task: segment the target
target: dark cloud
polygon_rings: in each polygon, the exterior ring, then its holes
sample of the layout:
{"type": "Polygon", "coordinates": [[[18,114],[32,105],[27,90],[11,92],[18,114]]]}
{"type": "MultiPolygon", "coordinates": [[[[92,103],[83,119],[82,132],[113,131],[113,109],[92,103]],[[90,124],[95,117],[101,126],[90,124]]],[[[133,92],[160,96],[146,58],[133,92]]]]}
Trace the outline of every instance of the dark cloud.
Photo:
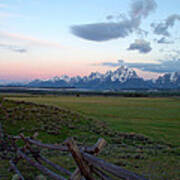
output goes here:
{"type": "Polygon", "coordinates": [[[131,44],[130,45],[128,49],[129,50],[137,50],[141,53],[145,53],[143,54],[149,53],[152,49],[149,42],[146,41],[141,39],[142,40],[135,40],[135,42],[131,44]]]}
{"type": "MultiPolygon", "coordinates": [[[[127,36],[131,33],[139,29],[139,27],[141,23],[142,18],[146,18],[156,7],[156,4],[154,0],[137,0],[133,1],[129,15],[130,17],[128,18],[123,16],[119,22],[118,22],[99,23],[80,25],[75,25],[71,27],[71,30],[72,34],[84,39],[94,41],[105,41],[118,38],[123,38],[127,36]]],[[[110,18],[114,18],[111,16],[107,17],[110,18]]]]}
{"type": "Polygon", "coordinates": [[[169,29],[169,28],[174,26],[176,21],[180,21],[180,15],[176,14],[172,14],[174,15],[171,15],[168,17],[167,18],[165,21],[157,24],[156,23],[152,23],[151,26],[154,30],[154,33],[158,35],[161,35],[169,37],[170,36],[169,29]]]}
{"type": "Polygon", "coordinates": [[[75,35],[84,39],[95,41],[105,41],[122,37],[122,38],[128,36],[133,30],[133,26],[131,22],[129,21],[123,21],[119,23],[101,23],[82,25],[78,26],[73,26],[71,29],[72,33],[75,35]]]}
{"type": "Polygon", "coordinates": [[[12,45],[4,44],[0,44],[0,48],[3,48],[14,52],[21,53],[26,53],[27,51],[27,49],[16,46],[12,45]]]}
{"type": "Polygon", "coordinates": [[[162,39],[157,40],[157,43],[160,44],[173,44],[175,42],[167,40],[165,37],[160,38],[162,39]]]}
{"type": "Polygon", "coordinates": [[[159,73],[176,72],[180,72],[180,58],[178,58],[176,59],[166,60],[162,61],[158,61],[158,65],[157,63],[126,63],[122,60],[120,60],[116,62],[106,62],[99,64],[99,65],[111,67],[117,67],[123,65],[125,65],[131,68],[137,68],[144,71],[154,72],[159,73]]]}

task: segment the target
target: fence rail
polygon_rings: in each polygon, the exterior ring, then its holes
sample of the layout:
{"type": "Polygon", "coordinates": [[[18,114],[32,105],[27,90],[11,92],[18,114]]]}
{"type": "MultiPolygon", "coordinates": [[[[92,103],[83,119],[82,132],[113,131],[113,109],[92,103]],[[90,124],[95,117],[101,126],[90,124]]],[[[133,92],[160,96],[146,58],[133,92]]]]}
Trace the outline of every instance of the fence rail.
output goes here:
{"type": "MultiPolygon", "coordinates": [[[[68,180],[94,180],[98,177],[103,180],[113,180],[113,178],[119,179],[130,180],[145,180],[145,177],[142,176],[105,161],[97,157],[96,157],[102,150],[106,144],[106,141],[101,137],[94,146],[90,147],[85,147],[79,146],[73,138],[69,138],[61,145],[45,144],[37,140],[35,140],[35,136],[31,137],[25,137],[22,133],[18,136],[13,136],[5,134],[3,131],[1,124],[0,125],[0,151],[7,151],[12,152],[16,155],[11,159],[6,158],[9,160],[10,170],[12,170],[18,175],[20,180],[24,180],[25,179],[22,175],[20,171],[17,167],[18,162],[23,159],[27,161],[30,165],[36,168],[46,175],[52,179],[59,180],[66,180],[66,178],[62,176],[65,175],[69,177],[68,180]],[[66,169],[52,162],[45,157],[41,155],[40,150],[35,149],[34,146],[37,146],[39,149],[42,148],[53,150],[63,151],[71,153],[72,156],[77,166],[77,167],[73,173],[66,169]],[[21,139],[26,144],[22,147],[18,147],[16,141],[21,139]],[[44,163],[52,167],[58,174],[44,166],[44,163]]],[[[5,154],[2,158],[6,159],[5,154]]]]}

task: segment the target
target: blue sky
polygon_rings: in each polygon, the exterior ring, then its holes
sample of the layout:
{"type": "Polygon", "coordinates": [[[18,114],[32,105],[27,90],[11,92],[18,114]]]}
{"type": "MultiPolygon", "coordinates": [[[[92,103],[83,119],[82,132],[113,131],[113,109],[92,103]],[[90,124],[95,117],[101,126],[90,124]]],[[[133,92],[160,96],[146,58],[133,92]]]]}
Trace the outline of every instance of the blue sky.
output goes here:
{"type": "MultiPolygon", "coordinates": [[[[180,4],[179,0],[128,0],[124,1],[114,0],[93,0],[89,1],[77,0],[60,1],[56,0],[0,0],[0,80],[28,80],[36,78],[46,78],[58,75],[67,74],[71,76],[76,75],[84,75],[94,71],[98,71],[102,72],[109,69],[113,69],[120,65],[124,64],[134,68],[138,68],[143,77],[142,70],[155,73],[160,73],[176,71],[180,71],[180,4]]],[[[150,78],[153,73],[149,73],[150,78]]]]}

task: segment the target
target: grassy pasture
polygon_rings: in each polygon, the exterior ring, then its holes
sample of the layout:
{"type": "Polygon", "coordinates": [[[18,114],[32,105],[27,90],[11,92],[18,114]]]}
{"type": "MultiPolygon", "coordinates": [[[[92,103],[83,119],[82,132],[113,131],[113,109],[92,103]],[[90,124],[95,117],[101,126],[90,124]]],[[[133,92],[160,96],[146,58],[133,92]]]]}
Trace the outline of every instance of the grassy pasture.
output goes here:
{"type": "Polygon", "coordinates": [[[28,101],[42,104],[53,105],[67,108],[74,111],[79,112],[87,116],[93,117],[106,122],[112,128],[119,131],[124,132],[133,132],[143,134],[149,136],[155,140],[163,141],[175,145],[180,145],[180,98],[134,98],[112,97],[90,97],[86,96],[82,97],[68,96],[40,96],[42,97],[13,98],[11,99],[17,100],[28,101]]]}
{"type": "MultiPolygon", "coordinates": [[[[92,144],[100,137],[104,137],[109,143],[100,156],[107,161],[112,162],[125,168],[144,175],[150,179],[172,179],[176,180],[180,179],[180,175],[179,171],[180,161],[180,99],[176,98],[132,98],[91,96],[93,97],[84,96],[80,97],[70,96],[28,96],[5,95],[6,99],[11,100],[3,102],[3,107],[6,108],[9,114],[7,119],[0,109],[0,119],[8,133],[15,134],[22,132],[28,136],[38,131],[39,133],[38,139],[40,139],[44,142],[53,143],[58,143],[70,136],[75,136],[79,142],[92,144]],[[33,102],[29,104],[23,103],[16,103],[18,101],[33,102]]],[[[62,165],[70,169],[74,169],[74,165],[70,159],[57,153],[44,152],[52,161],[62,163],[62,165]]],[[[20,169],[23,169],[25,175],[30,179],[34,177],[34,173],[28,174],[30,171],[38,174],[38,172],[24,164],[20,164],[20,169]]],[[[9,174],[6,172],[7,162],[0,163],[0,174],[9,174]]]]}

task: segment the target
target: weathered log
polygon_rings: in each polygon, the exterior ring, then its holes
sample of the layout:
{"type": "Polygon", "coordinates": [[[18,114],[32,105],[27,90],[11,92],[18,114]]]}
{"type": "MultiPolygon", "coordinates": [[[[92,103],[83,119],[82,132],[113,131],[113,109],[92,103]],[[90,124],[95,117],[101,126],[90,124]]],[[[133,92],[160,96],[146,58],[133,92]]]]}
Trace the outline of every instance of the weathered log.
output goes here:
{"type": "Polygon", "coordinates": [[[76,168],[76,169],[69,179],[70,180],[81,180],[82,178],[81,172],[80,172],[79,168],[76,168]]]}
{"type": "Polygon", "coordinates": [[[111,178],[106,174],[102,171],[101,170],[94,167],[93,166],[92,171],[103,180],[112,180],[112,178],[111,178]]]}
{"type": "Polygon", "coordinates": [[[35,160],[39,163],[41,164],[40,160],[39,159],[39,152],[40,154],[39,150],[38,152],[34,150],[31,146],[29,142],[25,137],[23,133],[21,133],[20,136],[25,143],[26,145],[25,144],[25,149],[28,149],[32,155],[35,160]]]}
{"type": "MultiPolygon", "coordinates": [[[[62,167],[58,166],[60,165],[55,164],[47,159],[41,155],[40,156],[40,152],[38,152],[38,153],[34,151],[30,145],[30,142],[28,142],[32,140],[31,139],[29,140],[26,138],[25,138],[23,134],[20,134],[20,136],[27,145],[27,149],[28,148],[35,159],[37,161],[41,164],[41,161],[43,161],[51,166],[62,173],[66,174],[67,175],[71,176],[71,172],[62,167]]],[[[33,137],[34,139],[34,136],[33,137]]]]}
{"type": "MultiPolygon", "coordinates": [[[[59,145],[47,144],[41,142],[30,138],[29,137],[25,137],[26,141],[27,141],[31,144],[33,144],[43,148],[45,148],[53,150],[68,151],[69,151],[68,147],[63,145],[59,145]]],[[[98,152],[102,150],[101,149],[105,146],[106,142],[103,138],[100,138],[96,144],[94,146],[90,147],[81,147],[79,148],[85,152],[92,154],[96,153],[100,153],[98,152]]],[[[8,137],[12,139],[16,139],[18,140],[23,138],[19,136],[13,136],[9,135],[8,137]]]]}
{"type": "Polygon", "coordinates": [[[65,146],[59,145],[45,144],[44,144],[39,141],[33,140],[29,138],[27,139],[29,143],[36,145],[41,147],[50,149],[54,150],[67,151],[68,151],[68,148],[65,146]]]}
{"type": "Polygon", "coordinates": [[[20,156],[24,159],[30,164],[35,167],[48,176],[53,179],[58,180],[66,180],[65,178],[55,173],[42,165],[35,161],[34,161],[25,154],[19,150],[17,152],[19,156],[20,156]]]}
{"type": "Polygon", "coordinates": [[[93,154],[97,154],[101,152],[103,148],[106,144],[106,143],[105,139],[101,138],[99,138],[97,142],[94,146],[90,147],[87,147],[83,149],[82,150],[88,153],[93,154]]]}
{"type": "Polygon", "coordinates": [[[94,179],[91,172],[90,168],[84,160],[79,149],[77,145],[73,139],[74,138],[70,138],[66,140],[66,143],[69,149],[69,150],[71,153],[78,166],[80,171],[84,177],[88,180],[94,180],[94,179]]]}
{"type": "Polygon", "coordinates": [[[55,164],[49,160],[42,156],[41,156],[38,158],[51,166],[62,173],[63,173],[70,176],[72,175],[72,173],[64,168],[56,164],[55,164]]]}
{"type": "Polygon", "coordinates": [[[97,168],[101,168],[106,171],[110,173],[115,176],[125,180],[146,180],[146,178],[142,176],[137,174],[124,169],[120,167],[113,164],[107,162],[92,155],[84,152],[81,152],[81,153],[85,160],[91,164],[95,167],[97,168]]]}
{"type": "Polygon", "coordinates": [[[18,176],[19,176],[20,180],[24,180],[24,178],[14,163],[15,162],[9,161],[11,168],[15,171],[18,176]]]}
{"type": "MultiPolygon", "coordinates": [[[[31,144],[33,144],[40,147],[54,150],[67,151],[68,151],[68,147],[66,146],[60,145],[46,144],[43,143],[39,141],[31,139],[32,138],[27,137],[25,138],[26,140],[27,141],[31,144]]],[[[9,138],[14,139],[23,139],[19,136],[8,136],[9,138]]]]}
{"type": "MultiPolygon", "coordinates": [[[[94,146],[90,147],[81,148],[82,151],[97,155],[99,153],[100,153],[103,148],[106,144],[106,142],[103,138],[99,138],[97,142],[94,146]]],[[[82,179],[82,176],[80,171],[78,167],[72,175],[70,179],[74,180],[78,180],[82,179]]]]}
{"type": "MultiPolygon", "coordinates": [[[[65,145],[58,145],[44,144],[39,141],[24,137],[25,141],[31,144],[37,145],[37,146],[54,150],[66,151],[70,151],[76,162],[79,168],[79,170],[78,171],[78,167],[75,172],[71,175],[71,180],[73,177],[77,177],[77,179],[82,179],[81,175],[82,175],[87,179],[94,179],[91,173],[93,169],[90,169],[89,164],[93,166],[94,171],[93,172],[100,175],[101,177],[108,178],[105,173],[103,175],[103,171],[98,170],[96,170],[100,168],[112,174],[113,175],[122,179],[137,180],[144,180],[146,179],[142,176],[124,169],[118,166],[105,162],[105,161],[95,157],[96,156],[90,155],[92,154],[96,154],[102,150],[102,147],[104,147],[106,143],[104,139],[99,139],[97,143],[94,146],[90,147],[82,148],[81,146],[80,150],[77,145],[73,140],[74,139],[70,139],[66,141],[65,145]],[[87,153],[92,153],[90,154],[87,153]]],[[[13,137],[10,137],[16,139],[20,139],[23,137],[17,136],[13,137]]],[[[46,159],[46,162],[49,161],[48,164],[52,163],[52,162],[46,159]]],[[[57,165],[53,163],[52,168],[54,165],[54,169],[57,165]]],[[[70,176],[70,173],[65,173],[70,176]]]]}

